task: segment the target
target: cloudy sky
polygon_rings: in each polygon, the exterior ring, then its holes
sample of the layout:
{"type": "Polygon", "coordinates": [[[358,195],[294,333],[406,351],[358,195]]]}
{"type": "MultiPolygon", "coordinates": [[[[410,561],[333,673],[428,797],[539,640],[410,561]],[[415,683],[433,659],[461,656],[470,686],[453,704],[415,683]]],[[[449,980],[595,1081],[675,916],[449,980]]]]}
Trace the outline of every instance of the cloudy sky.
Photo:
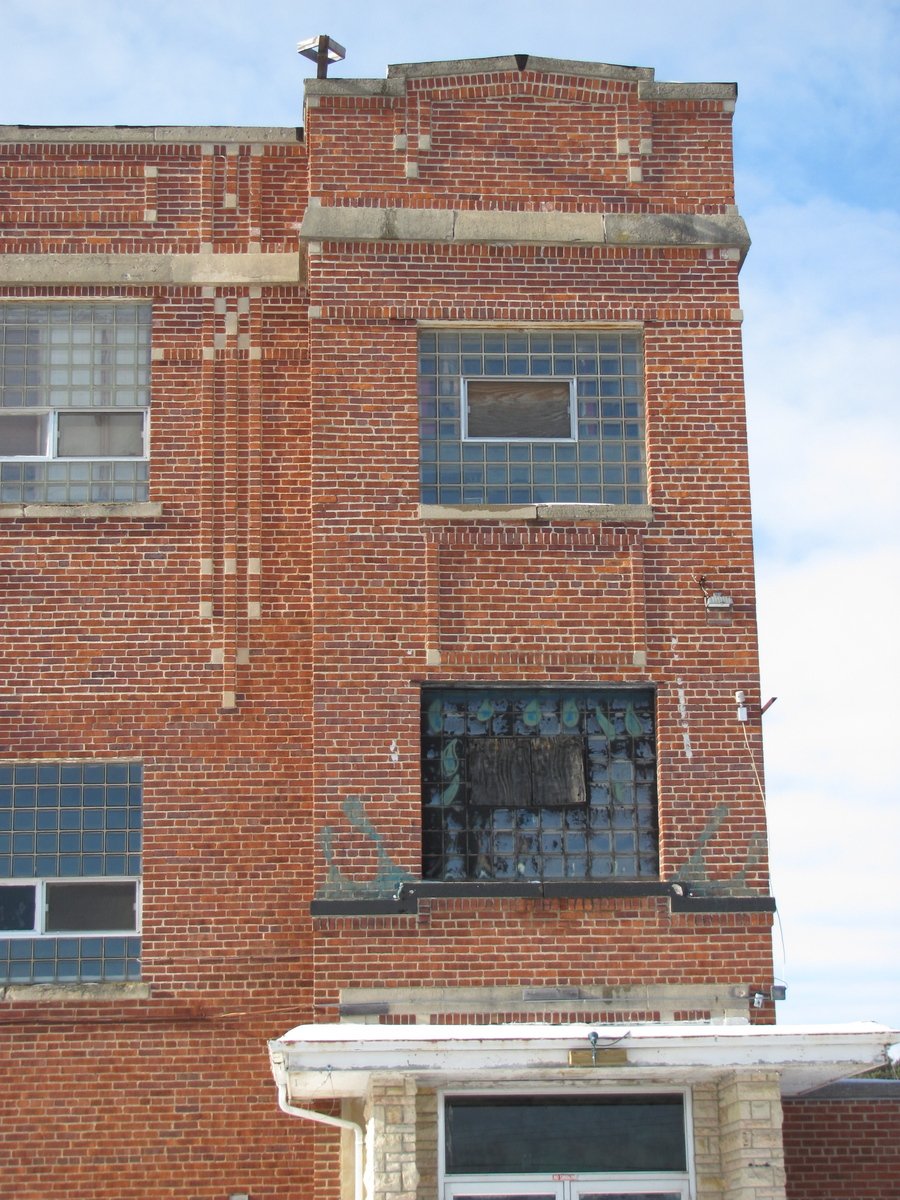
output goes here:
{"type": "Polygon", "coordinates": [[[755,241],[742,276],[758,563],[764,697],[779,697],[765,718],[773,872],[784,943],[776,936],[777,971],[789,988],[778,1019],[798,1023],[875,1019],[900,1027],[900,807],[892,741],[900,687],[897,598],[900,587],[900,427],[895,410],[900,367],[900,132],[900,3],[896,0],[633,0],[621,6],[592,0],[457,0],[451,5],[402,0],[0,0],[0,124],[300,124],[301,80],[314,69],[294,52],[298,38],[326,32],[348,47],[348,58],[333,75],[382,76],[387,64],[518,52],[655,67],[658,80],[739,81],[736,129],[739,203],[755,241]]]}

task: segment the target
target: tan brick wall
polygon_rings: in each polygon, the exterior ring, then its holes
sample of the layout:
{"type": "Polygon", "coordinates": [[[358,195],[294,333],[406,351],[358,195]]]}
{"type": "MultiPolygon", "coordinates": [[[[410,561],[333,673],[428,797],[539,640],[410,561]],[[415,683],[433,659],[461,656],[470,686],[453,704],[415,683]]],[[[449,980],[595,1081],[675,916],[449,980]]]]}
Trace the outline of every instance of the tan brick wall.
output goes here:
{"type": "Polygon", "coordinates": [[[417,1096],[416,1156],[419,1179],[417,1200],[434,1200],[438,1195],[438,1178],[439,1172],[438,1149],[438,1097],[436,1091],[420,1087],[417,1096]]]}
{"type": "Polygon", "coordinates": [[[729,1200],[785,1200],[785,1175],[782,1136],[782,1113],[778,1074],[761,1071],[749,1075],[735,1074],[721,1082],[718,1089],[722,1178],[724,1183],[724,1196],[729,1200]]]}
{"type": "Polygon", "coordinates": [[[373,1075],[366,1103],[366,1187],[368,1200],[418,1200],[419,1172],[417,1161],[417,1132],[418,1124],[416,1106],[417,1084],[409,1075],[373,1075]]]}

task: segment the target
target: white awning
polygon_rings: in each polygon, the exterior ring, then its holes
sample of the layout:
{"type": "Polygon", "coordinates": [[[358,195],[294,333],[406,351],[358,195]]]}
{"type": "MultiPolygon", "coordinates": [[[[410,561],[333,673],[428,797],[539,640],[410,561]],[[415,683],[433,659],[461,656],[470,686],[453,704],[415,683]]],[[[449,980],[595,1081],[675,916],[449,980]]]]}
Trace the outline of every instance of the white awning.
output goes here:
{"type": "Polygon", "coordinates": [[[900,1040],[900,1033],[876,1022],[820,1026],[667,1023],[624,1025],[586,1024],[547,1025],[528,1023],[483,1026],[354,1024],[348,1023],[300,1025],[269,1044],[273,1074],[290,1102],[365,1096],[372,1075],[386,1073],[412,1074],[422,1086],[499,1085],[562,1086],[573,1081],[597,1086],[642,1084],[689,1085],[714,1079],[728,1073],[773,1070],[781,1075],[783,1095],[800,1094],[884,1063],[888,1046],[900,1040]]]}

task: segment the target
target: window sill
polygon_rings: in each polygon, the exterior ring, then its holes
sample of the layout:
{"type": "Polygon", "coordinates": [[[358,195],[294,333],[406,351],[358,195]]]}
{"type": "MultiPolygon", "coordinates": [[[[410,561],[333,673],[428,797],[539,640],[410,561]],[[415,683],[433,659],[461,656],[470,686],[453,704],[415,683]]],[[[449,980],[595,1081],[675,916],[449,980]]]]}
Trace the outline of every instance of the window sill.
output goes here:
{"type": "Polygon", "coordinates": [[[620,899],[654,897],[674,897],[675,889],[672,883],[645,881],[563,881],[555,882],[535,880],[518,882],[474,881],[446,882],[405,882],[393,897],[373,897],[369,900],[360,897],[344,900],[314,900],[309,908],[313,917],[416,915],[419,899],[504,899],[527,898],[535,899],[602,898],[620,899]]]}
{"type": "Polygon", "coordinates": [[[163,508],[160,503],[150,502],[135,502],[131,503],[85,503],[63,504],[34,503],[16,504],[0,504],[0,520],[62,518],[78,519],[121,518],[140,519],[157,518],[163,515],[163,508]]]}
{"type": "Polygon", "coordinates": [[[42,1003],[50,1001],[71,1002],[120,1002],[124,1000],[142,1000],[151,997],[150,984],[136,982],[72,983],[68,984],[56,983],[34,983],[0,984],[0,1000],[10,1003],[42,1003]]]}
{"type": "Polygon", "coordinates": [[[312,917],[347,917],[416,916],[420,899],[564,899],[581,898],[604,899],[640,899],[656,897],[668,898],[672,913],[745,913],[775,912],[776,904],[772,896],[709,896],[685,895],[682,884],[676,882],[642,881],[534,881],[504,883],[493,881],[425,882],[404,883],[392,897],[313,900],[309,909],[312,917]]]}
{"type": "Polygon", "coordinates": [[[580,521],[598,523],[651,522],[655,516],[650,505],[579,504],[557,504],[520,505],[441,505],[419,504],[419,518],[425,520],[458,521],[511,520],[562,521],[580,521]]]}

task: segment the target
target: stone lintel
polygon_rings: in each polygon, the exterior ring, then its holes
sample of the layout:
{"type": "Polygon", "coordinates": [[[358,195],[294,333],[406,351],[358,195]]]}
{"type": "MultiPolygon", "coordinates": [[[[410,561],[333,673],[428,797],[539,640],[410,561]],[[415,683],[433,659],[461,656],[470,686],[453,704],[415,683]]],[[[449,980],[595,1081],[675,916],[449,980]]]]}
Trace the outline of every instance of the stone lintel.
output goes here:
{"type": "Polygon", "coordinates": [[[394,241],[448,243],[626,246],[643,247],[735,247],[744,252],[751,244],[744,220],[737,214],[620,214],[385,208],[333,206],[307,209],[301,228],[301,238],[311,241],[394,241]]]}
{"type": "Polygon", "coordinates": [[[570,988],[533,988],[505,985],[492,987],[346,988],[340,992],[340,1016],[342,1021],[375,1022],[383,1015],[414,1016],[426,1022],[433,1016],[453,1012],[471,1015],[515,1012],[522,1014],[555,1010],[589,1013],[598,1010],[610,1012],[635,1011],[658,1011],[662,1021],[674,1020],[674,1013],[686,1010],[707,1010],[717,1018],[746,1022],[748,1001],[745,988],[738,984],[694,984],[598,985],[570,988]]]}
{"type": "Polygon", "coordinates": [[[218,253],[202,251],[197,253],[82,253],[26,254],[8,253],[0,256],[0,285],[11,286],[100,284],[119,285],[211,285],[298,284],[302,282],[300,253],[218,253]]]}

